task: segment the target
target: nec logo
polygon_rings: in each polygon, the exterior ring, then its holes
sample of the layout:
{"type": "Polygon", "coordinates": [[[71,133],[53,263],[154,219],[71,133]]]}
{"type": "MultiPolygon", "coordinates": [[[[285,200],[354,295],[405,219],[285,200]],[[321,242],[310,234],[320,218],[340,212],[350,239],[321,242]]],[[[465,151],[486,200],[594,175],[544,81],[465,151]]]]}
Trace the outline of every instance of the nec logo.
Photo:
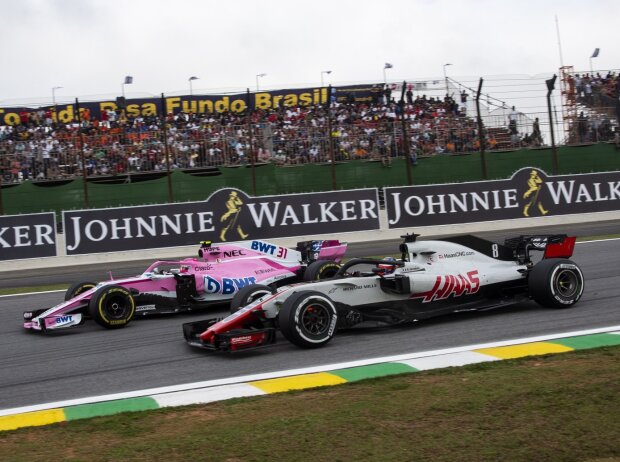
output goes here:
{"type": "Polygon", "coordinates": [[[228,258],[232,257],[236,257],[244,255],[246,255],[246,253],[244,251],[240,250],[232,250],[230,251],[224,251],[223,254],[224,257],[228,257],[228,258]]]}
{"type": "Polygon", "coordinates": [[[451,275],[437,276],[433,288],[429,291],[416,294],[413,294],[411,298],[422,298],[422,302],[426,303],[437,300],[443,300],[451,296],[458,297],[467,294],[469,295],[477,293],[480,287],[480,281],[478,271],[474,270],[469,272],[464,276],[460,274],[456,275],[451,275]]]}
{"type": "Polygon", "coordinates": [[[64,316],[58,316],[56,319],[56,324],[63,324],[74,321],[73,320],[73,316],[71,315],[68,315],[64,316]]]}

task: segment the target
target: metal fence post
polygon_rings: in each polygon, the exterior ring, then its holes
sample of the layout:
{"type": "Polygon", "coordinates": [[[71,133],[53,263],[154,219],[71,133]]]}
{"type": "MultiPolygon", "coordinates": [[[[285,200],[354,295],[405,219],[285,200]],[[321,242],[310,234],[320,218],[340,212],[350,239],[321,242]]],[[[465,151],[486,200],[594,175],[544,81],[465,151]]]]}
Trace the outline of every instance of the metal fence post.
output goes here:
{"type": "Polygon", "coordinates": [[[168,197],[170,203],[174,202],[173,197],[173,192],[171,179],[170,162],[169,149],[168,145],[167,132],[167,127],[165,105],[164,92],[161,95],[161,104],[162,118],[163,124],[162,124],[164,143],[164,147],[166,163],[167,175],[168,197]]]}
{"type": "Polygon", "coordinates": [[[331,96],[332,86],[330,85],[328,86],[327,105],[327,111],[328,133],[328,143],[330,155],[331,163],[331,172],[332,186],[332,190],[337,190],[336,169],[334,149],[333,143],[332,132],[331,109],[331,96]]]}
{"type": "Polygon", "coordinates": [[[410,149],[408,136],[406,128],[405,115],[404,117],[405,107],[405,101],[404,99],[405,95],[406,81],[403,81],[400,102],[399,100],[401,125],[403,140],[403,148],[405,157],[407,178],[408,185],[412,185],[412,171],[410,149]]]}
{"type": "Polygon", "coordinates": [[[79,102],[77,97],[75,101],[76,107],[76,112],[79,126],[80,150],[81,159],[82,167],[83,185],[84,197],[84,204],[85,208],[89,208],[89,194],[87,182],[87,169],[85,161],[84,146],[84,138],[82,130],[82,120],[81,116],[79,102]]]}
{"type": "Polygon", "coordinates": [[[251,160],[251,168],[252,190],[252,195],[256,197],[256,183],[255,160],[255,153],[253,139],[253,135],[251,115],[250,100],[250,91],[248,87],[246,90],[246,104],[247,108],[246,123],[248,124],[249,140],[249,153],[251,160]]]}
{"type": "Polygon", "coordinates": [[[486,180],[488,175],[487,172],[485,141],[484,129],[480,111],[480,101],[481,90],[483,82],[483,78],[480,78],[479,84],[476,96],[476,101],[477,119],[479,139],[481,164],[482,179],[486,180]]]}
{"type": "Polygon", "coordinates": [[[2,159],[0,155],[0,215],[4,215],[4,210],[2,194],[2,184],[4,171],[2,168],[2,159]]]}
{"type": "Polygon", "coordinates": [[[555,140],[551,102],[550,98],[555,86],[555,82],[558,76],[555,73],[551,79],[546,80],[546,85],[548,90],[546,98],[547,98],[548,113],[550,129],[552,149],[552,171],[553,175],[557,175],[559,171],[559,165],[555,140]]]}

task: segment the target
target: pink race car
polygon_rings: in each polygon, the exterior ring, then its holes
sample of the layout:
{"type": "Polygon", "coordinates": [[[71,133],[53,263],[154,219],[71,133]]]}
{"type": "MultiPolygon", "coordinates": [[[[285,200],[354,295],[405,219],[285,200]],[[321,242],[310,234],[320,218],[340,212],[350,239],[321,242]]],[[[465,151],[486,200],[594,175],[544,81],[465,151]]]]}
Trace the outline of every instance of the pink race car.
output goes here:
{"type": "MultiPolygon", "coordinates": [[[[329,278],[336,274],[348,245],[337,240],[309,241],[299,242],[295,250],[279,246],[264,241],[255,240],[214,246],[209,242],[200,243],[199,258],[189,258],[177,261],[155,261],[139,276],[122,279],[113,279],[97,284],[90,282],[81,282],[70,286],[65,294],[65,301],[51,308],[24,312],[24,328],[35,331],[53,331],[81,325],[89,317],[105,328],[122,328],[137,316],[189,311],[229,301],[240,289],[253,284],[276,287],[298,281],[308,281],[329,278]]],[[[252,298],[262,295],[252,293],[252,298]]]]}

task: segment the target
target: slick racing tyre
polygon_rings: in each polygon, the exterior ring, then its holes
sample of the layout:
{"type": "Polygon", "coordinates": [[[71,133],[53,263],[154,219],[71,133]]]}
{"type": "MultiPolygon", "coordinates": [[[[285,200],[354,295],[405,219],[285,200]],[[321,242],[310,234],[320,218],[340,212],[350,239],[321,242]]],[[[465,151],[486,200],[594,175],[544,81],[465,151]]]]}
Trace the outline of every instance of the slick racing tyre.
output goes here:
{"type": "Polygon", "coordinates": [[[292,295],[286,299],[278,315],[279,326],[284,337],[292,343],[303,348],[318,348],[328,343],[334,335],[337,322],[337,312],[334,303],[322,293],[313,291],[301,291],[292,295]]]}
{"type": "Polygon", "coordinates": [[[100,287],[93,295],[89,303],[89,312],[92,318],[101,326],[110,329],[122,328],[128,324],[135,316],[135,304],[134,299],[129,289],[116,285],[100,287]]]}
{"type": "Polygon", "coordinates": [[[82,293],[95,287],[97,283],[89,282],[79,282],[73,284],[69,287],[65,293],[64,300],[67,301],[82,293]]]}
{"type": "Polygon", "coordinates": [[[339,265],[333,261],[327,260],[318,260],[311,263],[306,269],[303,276],[303,281],[307,282],[331,278],[334,277],[340,268],[340,265],[339,265]]]}
{"type": "Polygon", "coordinates": [[[242,288],[237,292],[236,292],[231,301],[230,308],[230,314],[237,312],[241,308],[266,295],[272,293],[272,289],[266,285],[258,284],[251,285],[242,288]]]}
{"type": "Polygon", "coordinates": [[[564,259],[544,259],[534,266],[529,275],[528,283],[530,294],[537,303],[543,306],[553,308],[567,308],[573,305],[581,298],[584,288],[584,280],[583,275],[580,269],[575,263],[570,260],[564,259]]]}

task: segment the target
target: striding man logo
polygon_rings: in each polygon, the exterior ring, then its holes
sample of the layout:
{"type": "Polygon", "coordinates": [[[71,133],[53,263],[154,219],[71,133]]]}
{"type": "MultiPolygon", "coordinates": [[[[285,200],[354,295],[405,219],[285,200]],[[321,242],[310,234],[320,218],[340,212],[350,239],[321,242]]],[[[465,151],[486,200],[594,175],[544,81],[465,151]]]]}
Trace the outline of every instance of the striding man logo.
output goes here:
{"type": "Polygon", "coordinates": [[[220,218],[220,222],[223,223],[223,227],[220,233],[220,240],[223,242],[227,241],[226,237],[228,232],[231,230],[235,230],[241,239],[246,239],[249,235],[243,231],[241,226],[238,222],[239,215],[241,212],[244,204],[242,199],[238,195],[237,191],[231,191],[225,205],[226,205],[226,211],[220,218]]]}
{"type": "Polygon", "coordinates": [[[523,199],[529,199],[523,209],[523,214],[525,217],[529,217],[533,206],[537,208],[541,215],[545,215],[549,213],[545,208],[539,196],[544,182],[537,170],[532,169],[527,184],[528,188],[523,195],[523,199]]]}

